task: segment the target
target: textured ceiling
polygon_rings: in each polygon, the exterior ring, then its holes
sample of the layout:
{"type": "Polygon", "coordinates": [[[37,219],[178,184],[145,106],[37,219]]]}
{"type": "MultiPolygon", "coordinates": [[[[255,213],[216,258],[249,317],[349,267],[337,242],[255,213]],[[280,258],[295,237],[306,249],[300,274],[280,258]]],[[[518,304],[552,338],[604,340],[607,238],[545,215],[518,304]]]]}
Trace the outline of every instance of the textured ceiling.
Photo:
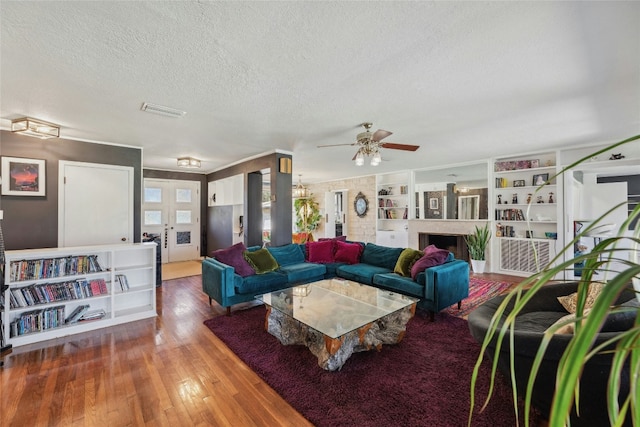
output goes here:
{"type": "Polygon", "coordinates": [[[501,152],[505,154],[612,141],[640,133],[640,2],[116,2],[15,2],[1,1],[0,118],[5,129],[12,119],[27,115],[60,124],[62,137],[144,147],[144,167],[175,170],[177,156],[190,155],[203,160],[202,172],[210,172],[240,160],[276,149],[293,152],[295,173],[308,182],[485,159],[501,152]],[[351,160],[356,150],[350,146],[320,148],[316,145],[352,143],[363,120],[395,133],[384,141],[421,145],[415,153],[384,149],[382,165],[356,167],[351,160]],[[139,111],[144,101],[188,111],[184,118],[169,118],[139,111]]]}

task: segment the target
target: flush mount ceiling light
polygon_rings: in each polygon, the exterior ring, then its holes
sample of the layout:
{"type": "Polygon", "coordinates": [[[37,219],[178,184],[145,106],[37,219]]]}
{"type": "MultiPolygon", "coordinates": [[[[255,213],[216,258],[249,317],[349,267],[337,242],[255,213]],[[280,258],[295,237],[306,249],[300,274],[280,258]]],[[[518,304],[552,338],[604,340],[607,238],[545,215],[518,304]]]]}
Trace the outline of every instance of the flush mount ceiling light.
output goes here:
{"type": "Polygon", "coordinates": [[[142,111],[171,117],[176,117],[178,118],[186,116],[186,111],[184,111],[169,107],[145,102],[142,104],[141,109],[142,111]]]}
{"type": "Polygon", "coordinates": [[[192,157],[181,157],[177,159],[177,163],[178,167],[185,168],[200,168],[201,166],[201,161],[192,157]]]}
{"type": "Polygon", "coordinates": [[[301,180],[301,175],[299,175],[299,179],[298,183],[292,192],[293,196],[293,198],[305,198],[309,197],[309,193],[307,188],[302,185],[301,180]]]}
{"type": "Polygon", "coordinates": [[[11,131],[18,134],[46,139],[59,137],[60,126],[31,118],[24,117],[19,119],[12,120],[11,125],[11,131]]]}

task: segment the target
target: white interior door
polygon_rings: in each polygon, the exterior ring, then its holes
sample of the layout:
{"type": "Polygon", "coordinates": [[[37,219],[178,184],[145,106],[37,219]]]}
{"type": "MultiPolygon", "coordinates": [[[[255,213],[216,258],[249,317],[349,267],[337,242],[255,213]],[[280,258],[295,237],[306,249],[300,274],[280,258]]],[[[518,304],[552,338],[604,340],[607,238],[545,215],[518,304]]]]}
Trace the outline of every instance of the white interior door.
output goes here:
{"type": "Polygon", "coordinates": [[[134,175],[132,167],[64,161],[59,161],[58,244],[61,247],[120,243],[133,241],[133,187],[134,175]]]}
{"type": "Polygon", "coordinates": [[[335,196],[333,192],[325,192],[325,224],[324,237],[329,238],[337,237],[335,235],[335,196]]]}
{"type": "Polygon", "coordinates": [[[195,181],[144,179],[143,212],[143,222],[142,231],[147,233],[160,235],[161,241],[162,259],[163,263],[198,259],[200,255],[200,182],[195,181]]]}

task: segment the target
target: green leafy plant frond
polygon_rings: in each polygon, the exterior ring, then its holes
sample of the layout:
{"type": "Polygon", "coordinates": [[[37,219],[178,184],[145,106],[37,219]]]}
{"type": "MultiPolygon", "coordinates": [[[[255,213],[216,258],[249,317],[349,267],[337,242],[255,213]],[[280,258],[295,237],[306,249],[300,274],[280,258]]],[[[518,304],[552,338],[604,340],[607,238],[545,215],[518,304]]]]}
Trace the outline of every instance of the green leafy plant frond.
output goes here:
{"type": "Polygon", "coordinates": [[[310,233],[316,230],[320,222],[322,217],[319,209],[318,204],[312,196],[304,198],[298,198],[294,200],[294,206],[296,221],[296,227],[299,232],[303,232],[310,233]]]}
{"type": "Polygon", "coordinates": [[[474,233],[464,236],[465,240],[467,244],[471,259],[476,260],[485,260],[485,251],[491,236],[488,224],[486,224],[481,228],[476,225],[475,228],[474,233]]]}
{"type": "MultiPolygon", "coordinates": [[[[506,294],[491,320],[472,374],[471,385],[471,404],[468,423],[471,427],[475,401],[475,388],[481,365],[490,350],[491,372],[489,392],[482,406],[483,410],[492,397],[498,368],[498,357],[502,351],[509,351],[514,412],[518,420],[518,402],[520,397],[524,398],[524,422],[527,427],[530,421],[534,381],[539,372],[545,353],[554,337],[555,327],[545,332],[533,363],[524,396],[518,396],[515,380],[515,323],[518,316],[523,313],[527,304],[541,288],[553,281],[564,272],[573,270],[575,263],[584,262],[577,289],[577,305],[576,318],[570,321],[574,323],[574,333],[560,360],[555,383],[563,385],[556,388],[548,423],[551,427],[569,425],[569,414],[579,398],[579,384],[584,365],[589,360],[597,355],[605,353],[611,354],[612,362],[607,393],[607,410],[612,425],[622,425],[629,415],[634,424],[640,426],[640,314],[636,316],[635,325],[630,329],[620,333],[606,342],[594,345],[595,339],[609,314],[626,310],[639,310],[635,308],[623,309],[615,306],[615,302],[620,293],[629,288],[633,280],[640,281],[640,266],[635,259],[629,259],[629,254],[640,250],[640,221],[632,233],[627,232],[631,223],[640,219],[640,205],[636,205],[614,235],[603,239],[588,253],[574,255],[574,246],[592,229],[607,222],[607,216],[617,209],[619,205],[613,207],[578,233],[547,265],[537,268],[538,272],[522,280],[506,294]],[[586,316],[584,313],[585,301],[596,270],[605,286],[586,316]],[[619,403],[620,379],[626,366],[630,367],[631,373],[630,391],[627,397],[619,403]]],[[[537,191],[571,169],[595,156],[640,139],[637,135],[593,153],[564,168],[536,190],[537,191]]],[[[476,242],[470,236],[479,236],[479,230],[476,226],[476,233],[466,237],[469,248],[476,242]]]]}

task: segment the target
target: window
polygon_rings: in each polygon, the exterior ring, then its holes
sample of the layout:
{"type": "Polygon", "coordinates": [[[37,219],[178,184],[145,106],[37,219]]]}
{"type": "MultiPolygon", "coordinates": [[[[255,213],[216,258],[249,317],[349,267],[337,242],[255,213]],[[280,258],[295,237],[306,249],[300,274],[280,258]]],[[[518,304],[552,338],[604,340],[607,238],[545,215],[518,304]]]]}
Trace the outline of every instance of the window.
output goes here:
{"type": "Polygon", "coordinates": [[[191,203],[192,201],[192,193],[191,189],[178,189],[180,188],[176,189],[176,202],[179,203],[191,203]]]}
{"type": "Polygon", "coordinates": [[[144,202],[147,203],[161,203],[162,201],[162,188],[146,187],[144,189],[144,202]]]}
{"type": "Polygon", "coordinates": [[[191,214],[191,210],[176,210],[176,221],[175,219],[176,224],[190,224],[192,223],[191,214]]]}
{"type": "Polygon", "coordinates": [[[162,223],[162,218],[161,211],[159,210],[145,210],[144,213],[144,224],[147,225],[161,225],[162,223]]]}

